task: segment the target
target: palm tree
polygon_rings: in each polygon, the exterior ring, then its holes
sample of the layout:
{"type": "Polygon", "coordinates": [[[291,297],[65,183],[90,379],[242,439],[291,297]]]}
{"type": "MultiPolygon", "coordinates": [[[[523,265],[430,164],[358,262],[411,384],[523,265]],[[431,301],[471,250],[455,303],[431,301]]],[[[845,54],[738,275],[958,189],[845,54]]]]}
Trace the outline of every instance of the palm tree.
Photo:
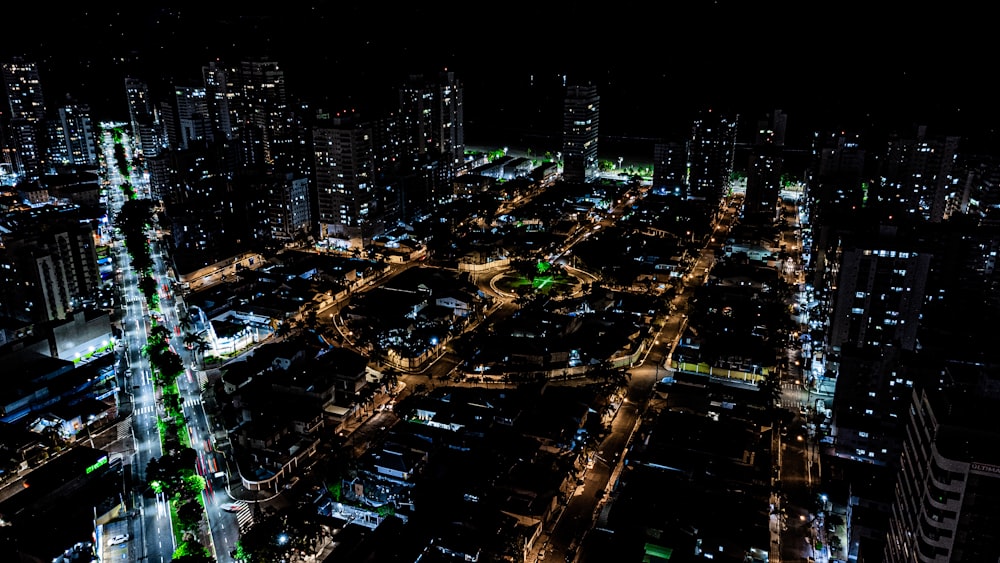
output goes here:
{"type": "Polygon", "coordinates": [[[283,337],[287,336],[291,333],[292,327],[290,321],[281,321],[276,325],[274,335],[278,337],[283,337]]]}
{"type": "Polygon", "coordinates": [[[315,309],[310,309],[306,314],[305,323],[306,327],[311,331],[315,331],[318,326],[318,320],[317,313],[315,309]]]}
{"type": "MultiPolygon", "coordinates": [[[[211,344],[204,338],[199,338],[194,344],[194,350],[196,353],[196,358],[199,364],[203,366],[204,362],[204,352],[211,349],[211,344]]],[[[205,333],[199,333],[199,337],[203,337],[205,333]]]]}
{"type": "Polygon", "coordinates": [[[187,330],[193,327],[194,323],[193,319],[188,310],[182,310],[178,316],[178,320],[180,325],[183,329],[187,330]]]}
{"type": "Polygon", "coordinates": [[[367,412],[374,404],[374,390],[369,386],[365,386],[362,390],[358,396],[357,401],[364,409],[367,412]]]}
{"type": "Polygon", "coordinates": [[[183,341],[184,347],[189,350],[194,349],[196,343],[203,339],[203,333],[189,333],[184,334],[183,341]]]}

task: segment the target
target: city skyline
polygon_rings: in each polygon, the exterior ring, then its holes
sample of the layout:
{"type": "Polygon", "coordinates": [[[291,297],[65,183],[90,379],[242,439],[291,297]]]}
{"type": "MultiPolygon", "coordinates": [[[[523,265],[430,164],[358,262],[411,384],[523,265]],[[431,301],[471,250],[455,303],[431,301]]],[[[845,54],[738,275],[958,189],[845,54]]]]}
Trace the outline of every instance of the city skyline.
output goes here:
{"type": "MultiPolygon", "coordinates": [[[[968,152],[997,150],[999,113],[990,101],[988,76],[979,69],[979,52],[987,52],[977,13],[955,10],[939,15],[912,15],[909,24],[863,11],[860,3],[838,4],[819,27],[808,15],[786,10],[782,25],[772,21],[765,7],[723,2],[669,8],[661,18],[646,19],[626,5],[607,15],[612,22],[594,27],[584,42],[575,30],[589,18],[560,4],[537,6],[523,13],[498,9],[493,19],[443,15],[439,10],[410,4],[397,8],[399,16],[383,22],[369,5],[338,6],[323,2],[297,2],[271,12],[231,13],[227,8],[180,3],[169,8],[147,5],[73,7],[78,13],[45,20],[45,26],[13,26],[0,37],[0,52],[7,57],[21,55],[38,60],[49,98],[69,95],[91,105],[97,117],[125,118],[123,78],[130,74],[149,81],[153,89],[198,81],[201,66],[216,58],[271,57],[285,68],[290,92],[309,101],[313,108],[383,110],[407,74],[453,70],[467,90],[467,135],[472,145],[553,136],[560,131],[561,88],[570,83],[594,82],[602,97],[602,133],[610,139],[622,138],[679,140],[689,134],[691,118],[702,108],[711,107],[741,116],[740,140],[751,139],[753,124],[764,114],[779,108],[789,115],[789,145],[804,148],[813,131],[845,129],[878,144],[889,131],[907,135],[919,124],[940,135],[960,135],[968,152]]],[[[39,17],[37,7],[21,5],[10,10],[12,17],[39,17]]]]}
{"type": "MultiPolygon", "coordinates": [[[[47,561],[76,549],[111,559],[269,561],[308,554],[320,561],[360,555],[384,563],[449,560],[600,563],[609,559],[725,563],[984,561],[998,558],[1000,505],[1000,435],[988,418],[1000,402],[997,354],[989,327],[997,313],[1000,186],[997,116],[983,62],[986,18],[974,11],[874,15],[861,3],[785,8],[720,2],[670,5],[655,14],[622,4],[594,11],[573,5],[462,7],[348,5],[316,0],[246,14],[198,4],[73,7],[39,27],[15,26],[0,38],[0,188],[0,361],[13,367],[0,396],[0,550],[15,548],[47,561]],[[54,514],[62,525],[50,545],[37,539],[54,514]]],[[[7,10],[18,21],[40,22],[37,5],[7,10]]]]}

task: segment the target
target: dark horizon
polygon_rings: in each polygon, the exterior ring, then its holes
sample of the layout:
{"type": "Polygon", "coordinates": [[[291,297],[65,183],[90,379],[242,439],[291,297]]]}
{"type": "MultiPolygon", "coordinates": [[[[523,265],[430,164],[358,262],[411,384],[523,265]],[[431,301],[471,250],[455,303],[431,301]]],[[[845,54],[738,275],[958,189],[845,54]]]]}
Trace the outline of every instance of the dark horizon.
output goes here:
{"type": "MultiPolygon", "coordinates": [[[[147,80],[155,95],[177,84],[200,83],[200,66],[214,59],[269,57],[284,67],[290,97],[300,97],[314,108],[356,109],[369,114],[391,109],[396,87],[410,74],[452,70],[465,86],[466,140],[471,146],[559,136],[562,82],[595,82],[601,97],[601,138],[683,141],[697,112],[710,107],[740,117],[739,141],[749,141],[756,121],[779,108],[788,115],[788,146],[806,148],[813,132],[844,130],[877,147],[888,134],[912,135],[918,125],[927,125],[929,135],[961,135],[965,153],[994,152],[1000,149],[999,113],[987,96],[989,79],[978,69],[976,19],[959,30],[941,18],[932,43],[941,53],[915,48],[913,30],[878,20],[849,3],[824,16],[828,25],[815,30],[808,19],[776,29],[768,14],[758,8],[716,2],[709,6],[691,5],[657,23],[639,17],[622,6],[622,25],[597,26],[593,37],[584,43],[572,30],[586,18],[557,6],[535,7],[519,21],[513,13],[497,12],[488,20],[444,18],[437,10],[411,5],[396,8],[392,22],[375,19],[378,8],[369,5],[337,6],[324,2],[290,3],[279,13],[238,14],[217,6],[175,5],[169,9],[146,5],[69,7],[80,12],[34,25],[13,26],[0,41],[0,54],[5,58],[22,55],[39,63],[43,90],[50,101],[68,95],[90,105],[97,119],[125,119],[124,76],[147,80]],[[577,45],[592,46],[592,51],[572,49],[577,45]]],[[[6,11],[14,17],[37,15],[38,7],[22,6],[6,11]]]]}
{"type": "Polygon", "coordinates": [[[214,4],[73,6],[43,17],[40,3],[6,8],[0,59],[36,62],[49,115],[18,110],[38,107],[33,68],[4,67],[11,105],[0,94],[0,167],[7,220],[0,235],[0,306],[9,322],[5,352],[61,359],[49,369],[8,361],[12,391],[1,407],[11,431],[0,547],[49,561],[68,544],[109,559],[158,560],[203,553],[221,562],[311,555],[313,559],[591,561],[652,559],[907,561],[913,552],[972,558],[996,552],[998,534],[978,524],[1000,520],[1000,433],[982,418],[1000,405],[998,373],[987,325],[997,313],[996,225],[1000,114],[981,55],[992,36],[980,14],[872,15],[867,4],[767,6],[721,1],[645,7],[508,6],[348,5],[312,0],[244,14],[214,4]],[[286,89],[266,65],[233,72],[232,105],[192,102],[222,89],[174,93],[174,87],[203,87],[201,68],[216,59],[230,69],[243,61],[276,60],[286,89]],[[40,479],[85,435],[93,452],[62,481],[40,479]],[[459,109],[451,80],[429,81],[398,104],[407,76],[451,71],[465,93],[459,109]],[[145,81],[159,121],[138,104],[129,123],[124,79],[145,81]],[[602,161],[651,164],[656,143],[669,143],[651,173],[602,161]],[[859,146],[810,145],[837,132],[857,138],[859,146]],[[511,159],[462,153],[462,148],[512,148],[511,159]],[[110,355],[99,374],[77,371],[96,352],[110,355]],[[563,110],[566,86],[594,83],[601,104],[583,87],[563,110]],[[724,120],[694,121],[704,109],[738,119],[735,133],[724,120]],[[123,123],[88,132],[86,119],[123,123]],[[358,112],[345,120],[313,119],[342,110],[358,112]],[[71,107],[53,120],[66,96],[90,109],[71,107]],[[46,520],[72,524],[76,530],[52,530],[46,520]],[[757,124],[782,111],[761,136],[757,124]]]}

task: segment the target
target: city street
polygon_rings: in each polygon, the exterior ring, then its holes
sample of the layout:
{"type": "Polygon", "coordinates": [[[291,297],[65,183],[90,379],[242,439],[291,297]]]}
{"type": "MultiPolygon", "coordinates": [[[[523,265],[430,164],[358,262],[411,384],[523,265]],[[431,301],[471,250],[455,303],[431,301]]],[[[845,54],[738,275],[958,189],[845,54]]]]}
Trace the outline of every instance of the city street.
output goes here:
{"type": "MultiPolygon", "coordinates": [[[[131,421],[134,444],[134,457],[123,462],[131,467],[133,485],[131,506],[137,507],[130,511],[132,541],[128,542],[129,550],[137,560],[170,561],[175,547],[169,513],[161,499],[146,493],[146,468],[150,459],[162,456],[157,425],[157,406],[150,365],[142,352],[147,343],[149,317],[144,298],[138,286],[139,276],[132,270],[130,256],[122,240],[115,241],[114,259],[122,308],[123,353],[127,367],[122,385],[123,396],[131,400],[131,421]]],[[[109,185],[110,216],[117,215],[125,201],[121,186],[125,181],[114,166],[109,166],[109,185]]],[[[115,163],[111,133],[105,133],[102,141],[106,162],[115,163]]]]}
{"type": "MultiPolygon", "coordinates": [[[[124,374],[123,395],[131,405],[131,421],[134,444],[132,459],[124,461],[130,466],[135,489],[131,491],[135,510],[130,511],[132,540],[128,547],[138,560],[170,561],[176,546],[167,502],[146,488],[146,468],[150,460],[162,456],[158,423],[160,414],[150,364],[143,352],[151,325],[151,314],[139,286],[140,275],[132,269],[129,254],[123,241],[115,241],[115,268],[122,306],[123,354],[127,368],[124,374]]],[[[151,229],[149,246],[160,299],[160,322],[170,330],[172,349],[181,355],[186,370],[176,381],[181,394],[191,443],[198,455],[197,470],[206,480],[207,487],[203,494],[211,532],[202,542],[214,550],[218,562],[233,561],[229,555],[239,538],[235,515],[221,510],[221,506],[232,501],[225,493],[228,479],[224,455],[215,450],[201,398],[201,379],[190,367],[194,359],[185,351],[180,323],[183,305],[173,294],[174,280],[169,277],[169,259],[155,235],[155,229],[151,229]]],[[[125,200],[120,186],[125,181],[112,166],[109,176],[112,182],[109,187],[110,215],[117,216],[125,200]]],[[[109,132],[103,140],[106,158],[113,163],[113,143],[109,132]]],[[[138,193],[149,189],[141,178],[130,178],[138,193]]]]}

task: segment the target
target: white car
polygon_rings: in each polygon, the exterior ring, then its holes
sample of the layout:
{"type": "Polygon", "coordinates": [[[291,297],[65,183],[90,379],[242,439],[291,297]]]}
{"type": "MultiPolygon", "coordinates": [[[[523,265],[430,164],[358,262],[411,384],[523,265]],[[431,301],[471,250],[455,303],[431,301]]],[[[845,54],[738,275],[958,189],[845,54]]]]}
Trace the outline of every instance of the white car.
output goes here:
{"type": "Polygon", "coordinates": [[[241,511],[247,505],[238,503],[229,503],[223,504],[220,508],[224,511],[232,513],[236,513],[241,511]]]}
{"type": "Polygon", "coordinates": [[[129,539],[129,534],[120,534],[112,537],[108,540],[108,546],[114,546],[126,543],[129,539]]]}

